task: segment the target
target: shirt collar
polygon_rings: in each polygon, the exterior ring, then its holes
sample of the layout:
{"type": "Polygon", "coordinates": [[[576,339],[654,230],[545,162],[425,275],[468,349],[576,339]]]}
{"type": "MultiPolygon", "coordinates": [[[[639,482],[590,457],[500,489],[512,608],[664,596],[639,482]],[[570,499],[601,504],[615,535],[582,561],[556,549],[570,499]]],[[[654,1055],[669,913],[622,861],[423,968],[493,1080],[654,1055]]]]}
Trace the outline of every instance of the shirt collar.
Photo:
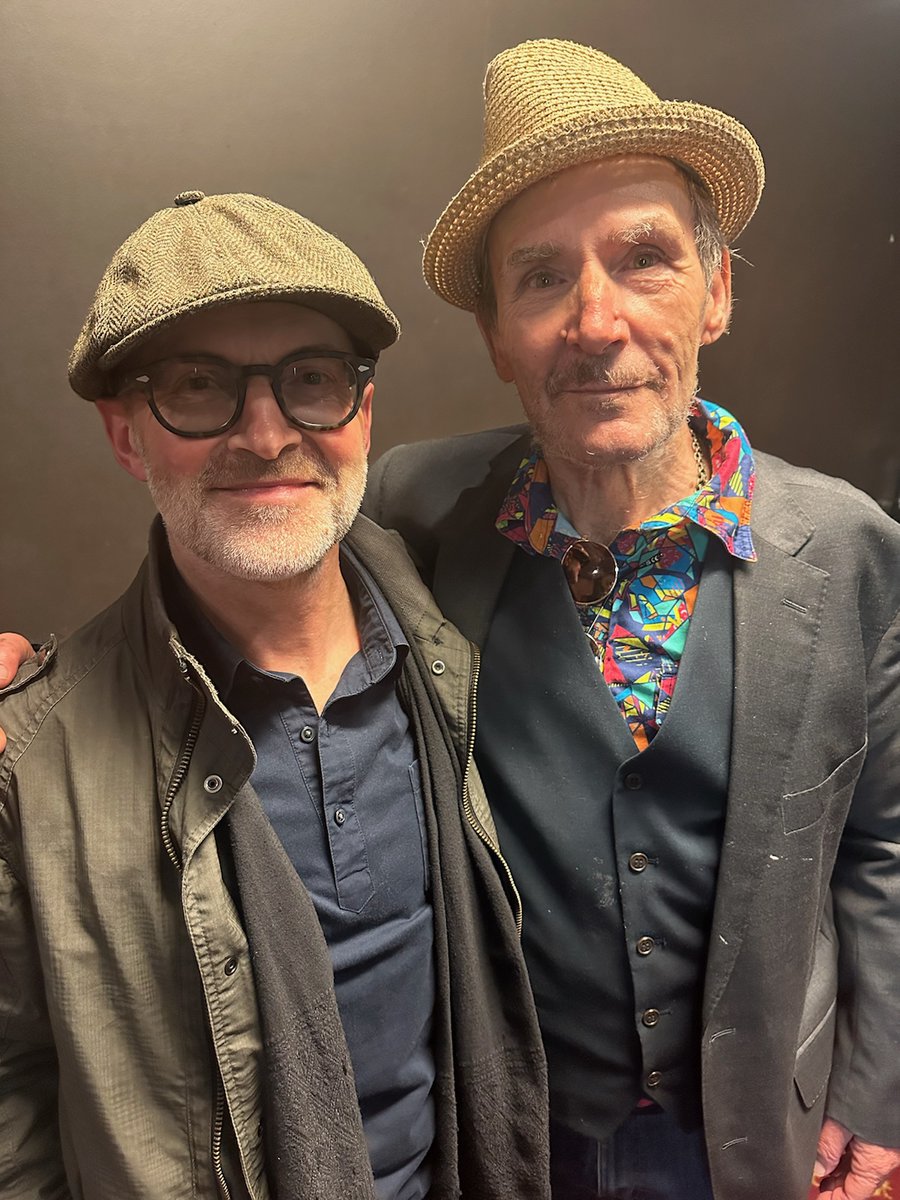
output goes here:
{"type": "MultiPolygon", "coordinates": [[[[392,611],[368,572],[346,544],[340,545],[340,565],[357,617],[361,643],[362,670],[347,689],[343,687],[344,679],[334,694],[353,694],[384,679],[409,651],[409,645],[392,611]]],[[[246,661],[201,611],[188,587],[169,556],[165,576],[166,605],[182,641],[203,665],[223,701],[227,703],[233,690],[239,683],[238,671],[242,668],[283,681],[297,677],[263,670],[246,661]]]]}
{"type": "MultiPolygon", "coordinates": [[[[695,493],[670,506],[642,523],[641,530],[663,529],[687,519],[717,537],[732,556],[749,561],[756,559],[750,528],[755,471],[752,449],[742,427],[732,415],[716,405],[698,399],[689,419],[693,429],[707,440],[710,449],[712,472],[709,481],[695,493]]],[[[498,531],[524,548],[529,553],[559,558],[580,535],[557,507],[553,498],[547,466],[536,444],[520,465],[496,521],[498,531]]]]}

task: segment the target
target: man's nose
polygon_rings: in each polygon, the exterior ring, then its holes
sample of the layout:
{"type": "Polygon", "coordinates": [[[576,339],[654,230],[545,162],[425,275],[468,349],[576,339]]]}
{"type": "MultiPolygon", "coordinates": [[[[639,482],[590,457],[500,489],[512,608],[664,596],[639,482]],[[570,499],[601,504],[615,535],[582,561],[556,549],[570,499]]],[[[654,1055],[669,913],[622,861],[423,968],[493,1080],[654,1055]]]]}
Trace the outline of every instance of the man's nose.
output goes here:
{"type": "Polygon", "coordinates": [[[572,310],[565,331],[567,344],[574,346],[589,354],[600,354],[615,345],[624,345],[629,339],[629,327],[621,309],[622,299],[617,283],[603,268],[596,264],[588,264],[583,269],[576,288],[572,289],[572,310]]]}
{"type": "Polygon", "coordinates": [[[276,460],[285,448],[302,444],[304,434],[300,429],[287,421],[278,404],[270,380],[262,375],[248,380],[243,409],[240,419],[228,434],[228,447],[233,450],[246,450],[265,460],[276,460]]]}

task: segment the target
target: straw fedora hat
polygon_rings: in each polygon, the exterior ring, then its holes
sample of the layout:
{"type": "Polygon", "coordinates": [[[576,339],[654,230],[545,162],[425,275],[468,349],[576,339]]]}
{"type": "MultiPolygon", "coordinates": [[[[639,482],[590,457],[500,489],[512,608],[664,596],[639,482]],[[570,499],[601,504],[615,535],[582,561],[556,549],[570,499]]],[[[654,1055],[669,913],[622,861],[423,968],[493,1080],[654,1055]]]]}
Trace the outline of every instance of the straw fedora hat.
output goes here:
{"type": "Polygon", "coordinates": [[[742,232],[758,204],[764,181],[763,161],[758,146],[747,129],[731,117],[705,105],[661,99],[629,69],[597,49],[566,41],[546,39],[525,42],[499,54],[489,65],[484,82],[485,110],[483,152],[478,168],[445,209],[426,242],[423,265],[426,281],[437,294],[462,309],[475,310],[480,289],[478,265],[485,235],[495,214],[508,202],[534,183],[577,164],[623,155],[649,155],[672,159],[691,168],[708,187],[727,242],[742,232]]]}

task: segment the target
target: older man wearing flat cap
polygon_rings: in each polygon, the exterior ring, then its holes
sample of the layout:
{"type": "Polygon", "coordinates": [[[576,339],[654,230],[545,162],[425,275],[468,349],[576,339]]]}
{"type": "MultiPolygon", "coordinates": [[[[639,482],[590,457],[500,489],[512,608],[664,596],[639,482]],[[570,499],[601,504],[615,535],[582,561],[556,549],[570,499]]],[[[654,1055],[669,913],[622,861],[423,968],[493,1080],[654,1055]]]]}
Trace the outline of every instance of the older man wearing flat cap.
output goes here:
{"type": "Polygon", "coordinates": [[[149,488],[159,511],[146,561],[128,593],[60,647],[53,645],[8,688],[1,715],[10,739],[0,770],[0,1191],[5,1200],[79,1196],[95,1200],[280,1196],[284,1200],[504,1200],[548,1197],[546,1065],[518,938],[518,906],[471,755],[471,702],[476,674],[472,649],[441,617],[398,541],[357,515],[365,483],[375,361],[400,330],[365,267],[347,247],[306,219],[259,196],[188,193],[144,223],[112,257],[69,363],[72,388],[98,407],[116,460],[149,488]]]}
{"type": "Polygon", "coordinates": [[[524,899],[524,944],[550,1070],[553,1192],[561,1200],[606,1196],[679,1200],[804,1200],[811,1183],[832,1200],[863,1200],[900,1158],[900,1066],[900,530],[853,487],[753,451],[741,424],[722,407],[697,398],[698,351],[726,331],[732,302],[729,245],[751,219],[763,187],[763,160],[750,132],[729,116],[698,104],[661,100],[627,68],[588,46],[536,40],[499,54],[485,76],[484,152],[478,168],[441,215],[425,247],[427,283],[451,304],[474,312],[499,377],[516,385],[529,425],[392,450],[370,481],[371,514],[412,543],[443,612],[482,649],[476,758],[490,796],[503,850],[524,899]]]}

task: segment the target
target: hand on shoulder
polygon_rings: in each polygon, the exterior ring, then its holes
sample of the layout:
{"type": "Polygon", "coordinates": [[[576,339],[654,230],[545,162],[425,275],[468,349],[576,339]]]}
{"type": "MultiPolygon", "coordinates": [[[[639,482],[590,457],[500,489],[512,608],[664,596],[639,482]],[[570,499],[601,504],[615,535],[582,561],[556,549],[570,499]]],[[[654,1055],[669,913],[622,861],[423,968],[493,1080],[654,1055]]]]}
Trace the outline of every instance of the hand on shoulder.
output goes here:
{"type": "MultiPolygon", "coordinates": [[[[21,665],[33,657],[35,652],[31,644],[21,635],[14,633],[2,633],[0,637],[0,689],[9,685],[12,681],[21,665]]],[[[0,727],[0,754],[6,748],[6,735],[0,727]]]]}

